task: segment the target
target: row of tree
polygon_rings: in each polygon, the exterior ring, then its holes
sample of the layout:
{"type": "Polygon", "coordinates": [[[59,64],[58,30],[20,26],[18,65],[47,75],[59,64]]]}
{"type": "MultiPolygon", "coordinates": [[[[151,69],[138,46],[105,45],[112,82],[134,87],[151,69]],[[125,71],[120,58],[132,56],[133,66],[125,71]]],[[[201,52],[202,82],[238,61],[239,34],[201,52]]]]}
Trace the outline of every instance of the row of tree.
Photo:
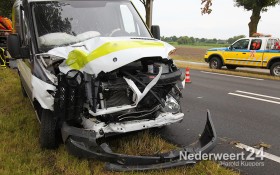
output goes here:
{"type": "Polygon", "coordinates": [[[226,40],[216,39],[217,38],[212,39],[202,38],[197,38],[185,36],[178,37],[176,36],[166,37],[162,36],[161,38],[163,41],[170,42],[176,42],[181,45],[190,45],[198,43],[203,44],[231,44],[235,41],[241,38],[243,38],[246,36],[244,35],[238,35],[240,36],[235,36],[230,38],[226,40]]]}

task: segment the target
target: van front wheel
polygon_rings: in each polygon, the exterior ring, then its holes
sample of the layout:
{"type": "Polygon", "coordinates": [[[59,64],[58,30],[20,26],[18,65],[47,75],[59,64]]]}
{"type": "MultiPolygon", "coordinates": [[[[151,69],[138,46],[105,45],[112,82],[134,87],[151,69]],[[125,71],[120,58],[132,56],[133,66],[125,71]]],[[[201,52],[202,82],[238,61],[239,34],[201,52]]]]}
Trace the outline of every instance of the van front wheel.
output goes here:
{"type": "Polygon", "coordinates": [[[209,67],[212,69],[221,69],[222,65],[222,63],[221,59],[217,57],[213,57],[213,59],[212,57],[209,63],[209,67]]]}
{"type": "Polygon", "coordinates": [[[57,123],[54,117],[53,112],[49,110],[43,109],[42,112],[41,118],[40,137],[40,142],[41,148],[46,149],[56,149],[58,146],[58,137],[57,126],[56,128],[57,123]]]}
{"type": "Polygon", "coordinates": [[[277,62],[273,64],[270,69],[270,74],[274,76],[280,76],[280,62],[277,62]]]}

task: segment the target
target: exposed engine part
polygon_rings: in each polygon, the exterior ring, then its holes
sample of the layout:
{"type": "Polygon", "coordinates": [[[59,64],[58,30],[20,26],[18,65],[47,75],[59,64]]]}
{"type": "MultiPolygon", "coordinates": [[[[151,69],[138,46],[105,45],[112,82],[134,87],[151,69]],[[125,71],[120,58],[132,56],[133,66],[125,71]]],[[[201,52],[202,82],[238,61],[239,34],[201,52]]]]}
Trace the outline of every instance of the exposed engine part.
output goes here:
{"type": "Polygon", "coordinates": [[[154,63],[149,65],[148,64],[148,69],[147,73],[153,74],[157,74],[159,71],[159,67],[162,67],[163,71],[163,75],[164,74],[170,73],[170,66],[163,63],[157,62],[154,63]]]}
{"type": "Polygon", "coordinates": [[[133,104],[132,99],[132,92],[126,82],[122,77],[120,77],[118,78],[112,79],[107,81],[103,81],[101,84],[101,87],[104,100],[106,109],[107,108],[117,106],[128,105],[133,104]]]}
{"type": "Polygon", "coordinates": [[[90,108],[94,111],[92,112],[96,112],[96,109],[99,107],[98,102],[98,97],[99,91],[100,81],[97,79],[96,78],[94,82],[92,82],[93,90],[92,88],[93,100],[93,106],[90,108]]]}
{"type": "Polygon", "coordinates": [[[131,101],[129,96],[126,90],[128,89],[124,89],[121,91],[116,91],[110,90],[108,94],[106,94],[107,98],[109,95],[109,97],[106,101],[106,107],[110,107],[126,105],[132,104],[132,101],[131,101]]]}
{"type": "Polygon", "coordinates": [[[140,120],[147,119],[154,119],[158,116],[157,113],[159,111],[160,107],[160,105],[157,106],[150,110],[146,110],[142,111],[133,112],[121,115],[117,117],[117,121],[121,121],[119,122],[126,121],[140,120]]]}
{"type": "MultiPolygon", "coordinates": [[[[140,85],[144,87],[147,85],[142,82],[137,78],[129,73],[124,71],[123,73],[132,79],[140,84],[140,85]]],[[[164,105],[164,104],[161,100],[157,95],[156,93],[151,90],[150,91],[150,92],[158,101],[163,107],[164,105]]]]}
{"type": "Polygon", "coordinates": [[[86,95],[88,102],[89,106],[93,106],[93,102],[92,87],[92,81],[94,80],[95,76],[96,75],[92,75],[85,73],[84,75],[84,79],[86,84],[85,87],[86,95]]]}
{"type": "Polygon", "coordinates": [[[158,117],[161,107],[161,105],[159,105],[149,109],[144,110],[134,109],[124,111],[116,113],[99,116],[97,117],[98,119],[99,120],[106,123],[131,121],[148,119],[151,120],[156,119],[154,118],[158,117]]]}
{"type": "Polygon", "coordinates": [[[102,109],[105,107],[103,95],[102,93],[99,93],[99,97],[101,106],[101,110],[102,109]]]}
{"type": "Polygon", "coordinates": [[[85,99],[85,86],[83,73],[80,72],[76,70],[70,70],[66,75],[64,74],[59,74],[58,79],[58,90],[56,93],[54,106],[55,104],[55,112],[61,121],[66,121],[68,124],[73,125],[78,125],[82,122],[81,117],[81,115],[83,111],[83,107],[85,99]]]}
{"type": "Polygon", "coordinates": [[[95,75],[86,74],[85,72],[85,76],[86,86],[85,84],[86,90],[87,101],[88,99],[90,109],[94,112],[96,112],[97,108],[99,107],[98,103],[99,97],[99,89],[100,83],[99,79],[95,77],[95,75]]]}
{"type": "Polygon", "coordinates": [[[177,82],[180,81],[181,71],[177,69],[172,68],[172,62],[157,58],[146,61],[145,59],[129,64],[115,71],[107,73],[101,73],[98,77],[86,73],[82,73],[78,71],[70,71],[65,75],[60,75],[57,96],[59,97],[56,100],[60,107],[56,110],[59,115],[67,121],[74,121],[75,124],[80,122],[77,120],[83,111],[91,114],[91,111],[97,115],[92,115],[99,120],[107,123],[125,121],[147,119],[151,119],[155,117],[160,109],[167,111],[165,112],[177,113],[176,109],[177,109],[175,101],[181,97],[175,97],[174,102],[168,95],[173,89],[173,92],[177,82]],[[115,110],[115,112],[103,113],[100,111],[115,108],[117,108],[122,106],[123,110],[115,110]],[[147,66],[153,64],[153,73],[146,72],[144,71],[148,70],[147,66]],[[140,99],[137,99],[141,93],[144,95],[140,99]],[[83,92],[84,94],[83,98],[79,98],[83,92]],[[146,88],[150,85],[149,92],[146,88]],[[138,95],[134,92],[139,91],[138,95]],[[132,84],[135,88],[130,87],[132,84]],[[59,109],[67,109],[67,111],[59,109]],[[126,115],[127,112],[131,115],[126,115]]]}

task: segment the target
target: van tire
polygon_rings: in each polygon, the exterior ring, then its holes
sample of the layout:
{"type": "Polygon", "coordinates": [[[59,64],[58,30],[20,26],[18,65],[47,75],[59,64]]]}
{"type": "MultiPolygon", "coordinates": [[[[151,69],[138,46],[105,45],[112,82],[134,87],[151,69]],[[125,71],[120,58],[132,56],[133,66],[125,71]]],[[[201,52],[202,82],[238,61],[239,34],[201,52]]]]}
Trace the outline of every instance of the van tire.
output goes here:
{"type": "Polygon", "coordinates": [[[43,109],[42,112],[41,118],[40,137],[40,144],[42,149],[56,149],[58,146],[58,135],[57,126],[56,128],[57,123],[54,117],[53,112],[49,110],[43,109]]]}
{"type": "Polygon", "coordinates": [[[274,62],[270,69],[270,74],[273,76],[280,76],[280,62],[276,62],[275,64],[274,62]]]}
{"type": "Polygon", "coordinates": [[[238,66],[232,65],[226,65],[227,69],[231,70],[235,70],[237,67],[238,66]]]}
{"type": "Polygon", "coordinates": [[[214,69],[221,69],[222,66],[222,62],[220,58],[216,57],[212,57],[209,62],[209,68],[214,69]]]}

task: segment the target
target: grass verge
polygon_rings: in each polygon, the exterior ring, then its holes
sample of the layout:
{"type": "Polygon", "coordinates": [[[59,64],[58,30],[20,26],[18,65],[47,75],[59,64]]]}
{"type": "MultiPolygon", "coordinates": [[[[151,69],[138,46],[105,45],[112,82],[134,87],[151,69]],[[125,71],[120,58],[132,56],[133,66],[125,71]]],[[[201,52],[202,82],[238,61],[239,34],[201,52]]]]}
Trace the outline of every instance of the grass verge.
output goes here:
{"type": "MultiPolygon", "coordinates": [[[[39,136],[39,124],[36,119],[34,111],[28,99],[23,97],[21,93],[19,80],[16,71],[0,68],[0,90],[1,94],[0,99],[0,137],[0,175],[13,174],[41,174],[45,175],[58,174],[65,174],[69,175],[82,174],[97,174],[116,175],[129,174],[134,175],[139,174],[148,174],[152,175],[161,174],[171,174],[208,175],[235,175],[239,173],[229,170],[212,161],[202,161],[194,166],[174,168],[175,169],[144,172],[131,172],[127,173],[109,172],[103,169],[105,163],[95,160],[79,159],[70,155],[66,150],[64,145],[61,145],[57,150],[49,151],[40,149],[38,140],[39,136]]],[[[165,141],[158,134],[152,134],[148,131],[139,132],[110,141],[110,144],[115,151],[122,153],[138,155],[143,155],[158,152],[164,152],[175,148],[175,146],[165,141]]]]}
{"type": "Polygon", "coordinates": [[[202,58],[192,57],[188,57],[179,55],[175,55],[171,57],[173,58],[171,59],[185,61],[193,62],[204,63],[205,62],[203,58],[201,57],[202,58]]]}

